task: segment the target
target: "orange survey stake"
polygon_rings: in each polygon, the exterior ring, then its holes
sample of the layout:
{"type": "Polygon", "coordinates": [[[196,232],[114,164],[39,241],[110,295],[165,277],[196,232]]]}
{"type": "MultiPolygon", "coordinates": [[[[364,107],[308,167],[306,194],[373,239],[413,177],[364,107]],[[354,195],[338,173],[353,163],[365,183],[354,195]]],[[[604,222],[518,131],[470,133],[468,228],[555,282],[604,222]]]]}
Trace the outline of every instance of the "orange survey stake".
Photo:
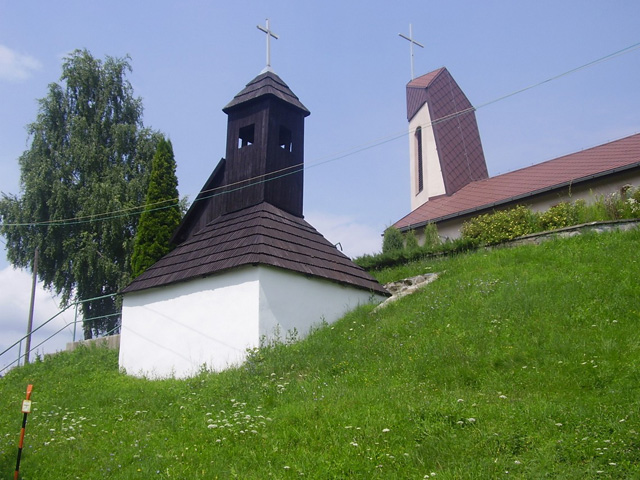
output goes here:
{"type": "Polygon", "coordinates": [[[20,434],[18,453],[16,467],[14,475],[14,480],[18,480],[19,476],[19,470],[24,439],[27,417],[31,410],[31,399],[30,399],[33,387],[30,383],[27,387],[26,395],[26,399],[22,403],[22,409],[23,417],[22,426],[20,434]]]}

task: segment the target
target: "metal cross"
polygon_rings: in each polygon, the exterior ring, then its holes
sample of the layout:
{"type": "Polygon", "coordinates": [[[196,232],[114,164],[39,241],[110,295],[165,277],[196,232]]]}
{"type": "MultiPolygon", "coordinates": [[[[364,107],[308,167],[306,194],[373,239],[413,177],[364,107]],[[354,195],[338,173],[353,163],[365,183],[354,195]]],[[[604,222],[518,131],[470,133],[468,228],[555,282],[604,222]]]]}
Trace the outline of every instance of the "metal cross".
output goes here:
{"type": "Polygon", "coordinates": [[[415,79],[414,78],[414,61],[413,46],[414,44],[422,48],[425,46],[414,40],[412,30],[412,26],[410,23],[409,30],[409,37],[401,33],[398,35],[410,42],[410,46],[411,68],[411,80],[415,79]]]}
{"type": "Polygon", "coordinates": [[[266,19],[266,27],[263,27],[258,24],[257,28],[266,34],[267,43],[266,44],[266,69],[271,69],[270,41],[271,37],[278,39],[279,37],[269,29],[269,19],[266,19]]]}

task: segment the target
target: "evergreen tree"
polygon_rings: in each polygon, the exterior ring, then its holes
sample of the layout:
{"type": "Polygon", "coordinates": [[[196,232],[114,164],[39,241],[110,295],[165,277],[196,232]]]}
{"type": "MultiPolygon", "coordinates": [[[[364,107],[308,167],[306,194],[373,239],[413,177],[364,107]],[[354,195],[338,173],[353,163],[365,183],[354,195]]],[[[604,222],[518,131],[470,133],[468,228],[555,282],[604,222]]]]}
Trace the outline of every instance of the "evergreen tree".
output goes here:
{"type": "Polygon", "coordinates": [[[178,181],[176,175],[176,165],[171,142],[163,139],[159,143],[153,160],[146,200],[145,210],[141,215],[135,240],[131,262],[132,268],[132,274],[134,278],[138,276],[173,248],[170,242],[171,237],[181,220],[181,210],[178,200],[178,181]]]}
{"type": "Polygon", "coordinates": [[[402,233],[395,227],[392,226],[387,228],[384,232],[383,238],[382,253],[391,253],[401,251],[404,249],[404,237],[402,233]]]}
{"type": "Polygon", "coordinates": [[[65,59],[62,70],[61,83],[50,83],[47,96],[39,101],[40,107],[36,121],[28,126],[31,144],[19,159],[21,170],[21,196],[4,194],[0,202],[0,232],[6,239],[8,257],[13,266],[31,269],[35,250],[40,249],[38,275],[46,287],[61,295],[63,305],[73,301],[106,296],[81,305],[84,319],[97,318],[84,323],[85,339],[111,332],[118,329],[120,306],[116,297],[109,295],[117,292],[130,281],[130,260],[138,217],[132,213],[143,204],[153,155],[159,136],[142,125],[142,100],[133,96],[132,88],[125,75],[131,68],[127,60],[108,57],[104,62],[94,58],[87,50],[76,50],[65,59]]]}

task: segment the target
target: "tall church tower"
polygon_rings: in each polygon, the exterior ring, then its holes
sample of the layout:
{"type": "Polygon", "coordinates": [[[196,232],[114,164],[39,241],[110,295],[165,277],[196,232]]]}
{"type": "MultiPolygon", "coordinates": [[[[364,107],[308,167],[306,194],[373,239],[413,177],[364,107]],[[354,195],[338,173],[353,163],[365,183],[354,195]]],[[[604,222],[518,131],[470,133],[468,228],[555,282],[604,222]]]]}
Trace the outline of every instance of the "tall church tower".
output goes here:
{"type": "Polygon", "coordinates": [[[412,80],[406,87],[407,103],[407,115],[409,123],[411,194],[411,209],[414,210],[431,198],[443,195],[452,195],[470,182],[488,178],[488,173],[476,120],[474,108],[448,71],[444,67],[412,80]]]}

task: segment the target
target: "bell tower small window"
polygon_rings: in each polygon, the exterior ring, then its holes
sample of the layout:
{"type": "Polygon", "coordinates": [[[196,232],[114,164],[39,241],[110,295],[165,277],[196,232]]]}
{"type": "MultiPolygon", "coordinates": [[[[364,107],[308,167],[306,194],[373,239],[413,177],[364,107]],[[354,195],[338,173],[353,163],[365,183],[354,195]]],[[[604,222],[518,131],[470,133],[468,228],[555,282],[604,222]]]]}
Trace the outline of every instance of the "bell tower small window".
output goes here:
{"type": "Polygon", "coordinates": [[[254,142],[255,128],[255,124],[250,125],[246,126],[239,129],[238,147],[239,149],[248,146],[252,145],[254,142]]]}
{"type": "Polygon", "coordinates": [[[279,147],[286,151],[292,152],[292,134],[290,130],[280,125],[279,134],[279,147]]]}

